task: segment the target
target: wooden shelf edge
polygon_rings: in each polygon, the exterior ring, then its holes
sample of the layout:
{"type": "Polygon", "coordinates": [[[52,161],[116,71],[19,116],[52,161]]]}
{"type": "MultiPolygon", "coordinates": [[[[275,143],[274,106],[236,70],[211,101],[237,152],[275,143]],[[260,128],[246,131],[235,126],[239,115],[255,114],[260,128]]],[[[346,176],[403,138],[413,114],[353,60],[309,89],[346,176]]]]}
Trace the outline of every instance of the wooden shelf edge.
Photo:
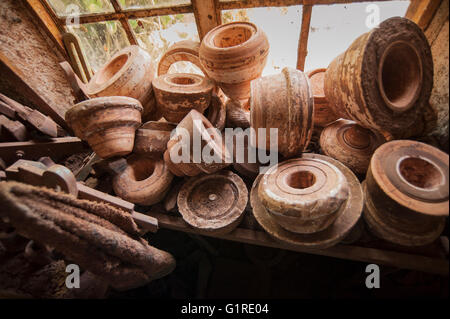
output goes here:
{"type": "Polygon", "coordinates": [[[371,248],[349,245],[344,245],[340,244],[326,249],[310,249],[302,247],[285,244],[276,241],[263,231],[256,231],[237,227],[239,228],[228,234],[218,235],[200,231],[191,227],[180,217],[172,216],[162,213],[149,211],[146,214],[158,219],[159,227],[167,229],[206,236],[256,245],[289,250],[299,252],[350,260],[381,265],[391,266],[403,269],[415,270],[419,271],[447,276],[449,275],[449,261],[446,259],[434,258],[425,256],[371,248]]]}

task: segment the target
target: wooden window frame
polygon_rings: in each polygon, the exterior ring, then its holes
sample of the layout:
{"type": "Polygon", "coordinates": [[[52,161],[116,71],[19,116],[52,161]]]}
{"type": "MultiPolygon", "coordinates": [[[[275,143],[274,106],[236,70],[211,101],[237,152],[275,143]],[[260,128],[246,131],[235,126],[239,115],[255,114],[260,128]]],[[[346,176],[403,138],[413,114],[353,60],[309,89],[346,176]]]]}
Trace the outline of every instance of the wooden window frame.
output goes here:
{"type": "MultiPolygon", "coordinates": [[[[303,5],[301,26],[297,56],[297,69],[304,71],[305,62],[308,52],[308,42],[313,6],[318,5],[348,4],[362,2],[385,2],[394,0],[228,0],[224,1],[214,0],[191,0],[191,4],[186,4],[146,9],[122,9],[117,0],[110,0],[115,12],[109,13],[100,13],[80,15],[80,24],[116,20],[120,21],[127,35],[130,45],[138,43],[129,23],[129,19],[135,19],[175,14],[194,13],[198,32],[200,39],[213,28],[221,24],[221,14],[222,10],[243,9],[262,7],[282,7],[298,5],[303,5]]],[[[41,24],[63,54],[67,56],[61,40],[61,34],[65,32],[66,18],[57,16],[46,0],[25,0],[29,8],[39,17],[41,24]]],[[[405,16],[418,24],[421,28],[426,29],[442,0],[412,0],[405,16]]]]}

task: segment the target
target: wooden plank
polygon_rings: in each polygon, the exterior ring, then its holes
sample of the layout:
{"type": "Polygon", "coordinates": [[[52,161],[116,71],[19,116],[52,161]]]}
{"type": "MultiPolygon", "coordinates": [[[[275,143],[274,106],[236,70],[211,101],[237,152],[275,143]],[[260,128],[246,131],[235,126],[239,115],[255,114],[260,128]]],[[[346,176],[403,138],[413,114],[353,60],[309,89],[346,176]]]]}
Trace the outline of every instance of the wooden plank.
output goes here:
{"type": "Polygon", "coordinates": [[[369,263],[373,263],[401,268],[420,271],[448,276],[449,272],[449,261],[445,259],[435,258],[411,254],[350,245],[344,245],[340,244],[326,249],[319,249],[315,250],[286,244],[278,242],[273,239],[265,232],[239,228],[228,234],[218,235],[200,231],[189,226],[182,218],[158,212],[149,211],[147,214],[157,219],[160,228],[164,228],[179,231],[239,242],[249,244],[289,250],[299,252],[351,260],[369,263]]]}
{"type": "Polygon", "coordinates": [[[441,3],[441,0],[411,0],[410,6],[408,8],[407,12],[405,16],[406,17],[411,20],[418,24],[422,29],[422,30],[426,30],[441,3]]]}
{"type": "Polygon", "coordinates": [[[49,116],[58,124],[70,132],[71,130],[65,121],[64,115],[57,110],[53,108],[30,86],[28,84],[26,80],[27,76],[22,73],[19,69],[15,67],[7,57],[0,52],[0,73],[3,77],[7,78],[10,83],[15,86],[19,88],[24,97],[31,101],[38,111],[44,114],[49,116]]]}
{"type": "Polygon", "coordinates": [[[13,120],[11,120],[5,116],[4,115],[0,115],[0,137],[3,137],[5,132],[7,136],[7,140],[24,141],[26,140],[28,136],[28,132],[26,128],[21,122],[13,120]]]}
{"type": "Polygon", "coordinates": [[[309,35],[312,11],[313,6],[309,5],[304,5],[302,11],[302,18],[301,29],[298,48],[297,63],[297,69],[303,71],[304,71],[304,68],[307,54],[307,50],[309,35]]]}
{"type": "Polygon", "coordinates": [[[62,138],[54,138],[46,140],[38,141],[14,142],[0,143],[0,151],[1,157],[7,164],[11,164],[18,159],[17,152],[21,152],[23,159],[36,160],[42,157],[47,156],[56,161],[68,155],[70,155],[85,151],[86,148],[81,140],[75,137],[66,137],[62,138]]]}
{"type": "Polygon", "coordinates": [[[218,0],[192,0],[192,4],[197,26],[198,31],[200,39],[201,39],[212,29],[217,26],[221,24],[221,14],[217,7],[218,0]]]}
{"type": "Polygon", "coordinates": [[[443,0],[440,6],[434,15],[434,17],[425,31],[425,34],[431,46],[434,42],[438,36],[442,28],[449,17],[449,0],[443,0]]]}
{"type": "Polygon", "coordinates": [[[54,43],[59,52],[63,55],[63,57],[67,58],[67,54],[64,47],[61,34],[63,31],[61,25],[58,26],[56,16],[52,16],[51,14],[43,4],[41,0],[26,0],[24,2],[27,7],[37,20],[46,33],[54,43]]]}

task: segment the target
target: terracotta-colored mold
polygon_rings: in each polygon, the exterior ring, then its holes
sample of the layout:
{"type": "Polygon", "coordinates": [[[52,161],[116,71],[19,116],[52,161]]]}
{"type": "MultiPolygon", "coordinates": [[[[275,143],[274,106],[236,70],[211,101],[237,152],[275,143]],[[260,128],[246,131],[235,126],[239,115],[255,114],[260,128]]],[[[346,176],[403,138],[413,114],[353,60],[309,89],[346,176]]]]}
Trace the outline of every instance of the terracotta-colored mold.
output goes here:
{"type": "Polygon", "coordinates": [[[248,199],[248,191],[246,185],[239,176],[229,171],[222,171],[211,175],[204,175],[189,179],[182,187],[178,195],[178,204],[179,210],[185,221],[193,227],[209,233],[222,234],[230,232],[237,227],[242,219],[248,199]]]}
{"type": "Polygon", "coordinates": [[[233,167],[240,175],[249,179],[253,180],[259,175],[261,163],[258,161],[257,154],[258,150],[249,145],[249,135],[242,133],[237,133],[233,141],[233,154],[234,158],[233,167]],[[248,155],[250,150],[254,152],[255,158],[248,155]],[[239,155],[238,152],[242,152],[239,155]]]}
{"type": "Polygon", "coordinates": [[[270,141],[270,128],[278,128],[278,147],[277,151],[287,158],[299,155],[304,151],[310,141],[313,130],[314,103],[312,93],[307,78],[303,72],[285,67],[280,74],[263,77],[251,82],[251,116],[250,114],[251,127],[255,130],[257,146],[260,147],[258,140],[258,128],[266,128],[266,149],[273,149],[273,142],[270,141]]]}
{"type": "Polygon", "coordinates": [[[167,145],[167,149],[164,154],[164,158],[171,172],[178,176],[195,176],[201,173],[205,173],[209,174],[214,173],[231,164],[232,160],[226,146],[223,142],[221,136],[208,120],[196,110],[193,110],[178,124],[176,132],[169,141],[167,145]],[[176,155],[183,147],[187,147],[190,153],[189,158],[187,163],[183,162],[175,163],[172,158],[171,151],[176,155]],[[213,150],[218,162],[207,163],[203,161],[203,157],[201,153],[206,145],[213,150]],[[200,153],[194,155],[194,134],[200,137],[200,153]],[[188,134],[183,138],[185,133],[188,134]]]}
{"type": "Polygon", "coordinates": [[[314,100],[314,126],[325,127],[333,122],[339,118],[334,112],[330,106],[328,101],[325,95],[324,88],[324,84],[326,68],[320,68],[309,72],[308,75],[313,94],[314,100]]]}
{"type": "Polygon", "coordinates": [[[348,182],[342,172],[335,166],[324,159],[310,159],[303,158],[288,160],[272,167],[264,175],[259,183],[258,194],[260,201],[280,226],[291,232],[300,233],[312,233],[322,231],[331,225],[338,216],[339,209],[348,197],[348,182]]]}
{"type": "Polygon", "coordinates": [[[373,152],[386,141],[383,135],[373,130],[367,129],[352,121],[340,119],[325,128],[322,132],[320,138],[320,145],[324,154],[338,160],[349,168],[355,173],[360,174],[366,174],[373,152]]]}
{"type": "MultiPolygon", "coordinates": [[[[184,40],[176,43],[169,47],[162,57],[159,62],[158,69],[158,76],[165,74],[167,74],[172,64],[182,61],[190,62],[199,68],[203,71],[203,68],[200,62],[199,58],[199,54],[200,42],[189,40],[184,40]]],[[[206,74],[205,72],[202,73],[206,74]]]]}
{"type": "Polygon", "coordinates": [[[91,97],[118,96],[125,96],[134,98],[140,101],[144,109],[142,117],[145,120],[157,120],[161,117],[155,113],[155,101],[152,88],[152,81],[155,76],[154,64],[149,54],[143,49],[136,45],[132,45],[123,49],[113,56],[111,60],[107,63],[98,71],[97,71],[83,90],[91,97]]]}
{"type": "Polygon", "coordinates": [[[153,80],[153,86],[157,103],[157,107],[159,111],[164,117],[168,121],[176,123],[180,122],[193,108],[202,113],[211,104],[211,96],[214,85],[210,79],[196,74],[177,73],[175,74],[164,74],[153,80]]]}
{"type": "Polygon", "coordinates": [[[337,216],[334,221],[330,226],[319,232],[304,234],[295,233],[287,230],[280,225],[274,215],[270,213],[262,203],[258,195],[261,181],[266,175],[259,175],[253,185],[250,197],[251,204],[255,218],[262,228],[277,240],[293,245],[310,248],[322,249],[330,247],[338,243],[349,234],[351,230],[360,218],[362,212],[364,199],[361,185],[356,177],[349,169],[339,162],[331,158],[322,155],[312,154],[303,154],[302,159],[310,161],[321,161],[334,166],[344,175],[347,182],[348,192],[347,198],[342,204],[336,214],[337,216]]]}
{"type": "Polygon", "coordinates": [[[89,100],[77,104],[68,111],[65,116],[68,124],[73,130],[77,137],[88,142],[91,147],[97,154],[100,158],[107,158],[126,155],[133,150],[135,131],[141,124],[141,114],[143,110],[139,100],[127,97],[118,96],[114,97],[102,97],[89,100]]]}
{"type": "Polygon", "coordinates": [[[406,127],[410,127],[417,121],[418,117],[424,110],[429,100],[433,84],[433,64],[430,47],[422,30],[413,22],[405,18],[395,17],[384,21],[378,27],[356,39],[346,51],[332,61],[327,70],[325,78],[325,94],[331,106],[335,108],[335,113],[341,117],[359,122],[364,126],[391,133],[394,137],[403,133],[406,127]]]}
{"type": "Polygon", "coordinates": [[[398,140],[384,144],[376,150],[371,160],[364,187],[365,199],[364,217],[371,231],[377,236],[391,242],[407,246],[419,246],[429,244],[438,238],[444,227],[446,218],[449,214],[449,159],[448,155],[434,147],[419,142],[404,140],[398,140]]]}
{"type": "Polygon", "coordinates": [[[226,121],[227,127],[234,128],[239,127],[244,129],[250,127],[250,113],[248,110],[244,109],[242,104],[238,101],[233,100],[229,99],[226,104],[226,114],[227,112],[226,121]]]}
{"type": "Polygon", "coordinates": [[[203,39],[200,48],[199,54],[202,65],[208,76],[215,80],[226,95],[230,98],[237,100],[249,99],[250,95],[250,82],[260,76],[265,66],[269,49],[269,42],[264,32],[254,24],[245,22],[235,22],[218,26],[207,33],[203,39]]]}
{"type": "Polygon", "coordinates": [[[208,109],[204,113],[207,118],[214,127],[221,131],[224,129],[226,122],[226,107],[222,100],[217,94],[213,93],[211,99],[211,103],[208,109]]]}
{"type": "Polygon", "coordinates": [[[159,156],[161,157],[167,148],[167,142],[169,141],[171,132],[176,128],[176,124],[167,122],[161,122],[149,121],[141,126],[135,133],[135,140],[134,144],[133,153],[145,155],[154,157],[159,156]]]}
{"type": "Polygon", "coordinates": [[[127,165],[125,169],[114,176],[112,185],[115,193],[120,197],[135,204],[146,205],[153,205],[163,200],[170,187],[173,177],[166,164],[162,159],[154,159],[144,156],[131,155],[127,160],[127,165]]]}

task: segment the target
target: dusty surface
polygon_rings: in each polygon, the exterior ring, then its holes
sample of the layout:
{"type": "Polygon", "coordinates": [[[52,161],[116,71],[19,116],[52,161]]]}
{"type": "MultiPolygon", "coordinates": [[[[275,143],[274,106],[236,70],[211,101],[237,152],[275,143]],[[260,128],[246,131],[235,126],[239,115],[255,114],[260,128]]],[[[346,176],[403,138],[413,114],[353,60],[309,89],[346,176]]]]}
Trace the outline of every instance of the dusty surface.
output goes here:
{"type": "MultiPolygon", "coordinates": [[[[62,59],[56,54],[56,48],[52,47],[42,33],[39,31],[37,23],[20,1],[6,0],[0,1],[0,52],[8,58],[26,77],[27,84],[33,88],[49,105],[63,115],[67,109],[71,107],[73,99],[70,87],[59,64],[62,59]]],[[[21,97],[21,91],[13,85],[0,78],[0,91],[17,100],[32,107],[32,103],[21,97]]]]}
{"type": "Polygon", "coordinates": [[[432,45],[432,50],[434,65],[434,85],[431,96],[430,101],[431,106],[437,114],[437,127],[432,134],[437,136],[440,144],[448,150],[449,128],[449,66],[448,62],[449,58],[449,22],[448,17],[446,21],[443,25],[436,39],[432,45]]]}

